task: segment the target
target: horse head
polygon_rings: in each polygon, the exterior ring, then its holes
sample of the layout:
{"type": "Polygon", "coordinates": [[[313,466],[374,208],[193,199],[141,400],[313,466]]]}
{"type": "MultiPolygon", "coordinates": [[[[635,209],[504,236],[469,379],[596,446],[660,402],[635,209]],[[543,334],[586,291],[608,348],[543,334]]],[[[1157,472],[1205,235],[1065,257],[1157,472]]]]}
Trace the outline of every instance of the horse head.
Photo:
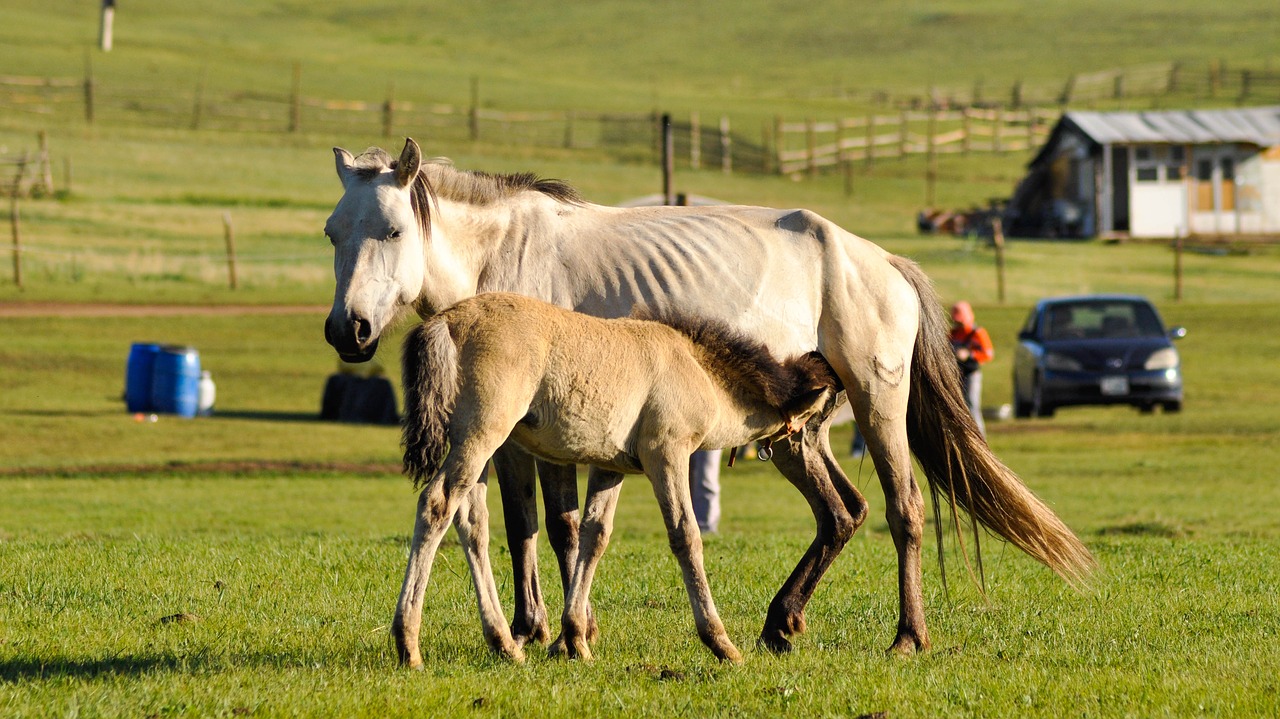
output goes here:
{"type": "Polygon", "coordinates": [[[379,148],[371,148],[356,158],[344,149],[334,148],[337,172],[345,191],[325,225],[325,233],[334,247],[335,293],[332,309],[325,323],[325,339],[348,362],[365,362],[375,354],[380,336],[399,312],[417,301],[426,280],[424,245],[429,231],[428,208],[424,206],[429,190],[418,177],[422,162],[419,146],[410,138],[397,161],[379,148]]]}

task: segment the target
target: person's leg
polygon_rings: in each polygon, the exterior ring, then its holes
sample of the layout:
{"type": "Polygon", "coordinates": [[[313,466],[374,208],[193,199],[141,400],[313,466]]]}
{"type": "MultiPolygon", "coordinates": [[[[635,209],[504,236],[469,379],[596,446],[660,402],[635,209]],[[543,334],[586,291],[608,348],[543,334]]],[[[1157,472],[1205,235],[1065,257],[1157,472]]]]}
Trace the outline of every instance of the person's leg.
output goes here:
{"type": "Polygon", "coordinates": [[[982,413],[981,399],[982,389],[982,372],[979,370],[974,372],[967,378],[966,387],[966,398],[972,415],[978,427],[981,434],[985,437],[985,425],[982,413]]]}
{"type": "Polygon", "coordinates": [[[700,531],[704,533],[717,533],[720,516],[720,492],[719,475],[722,449],[696,451],[691,455],[689,465],[689,485],[695,517],[700,531]]]}

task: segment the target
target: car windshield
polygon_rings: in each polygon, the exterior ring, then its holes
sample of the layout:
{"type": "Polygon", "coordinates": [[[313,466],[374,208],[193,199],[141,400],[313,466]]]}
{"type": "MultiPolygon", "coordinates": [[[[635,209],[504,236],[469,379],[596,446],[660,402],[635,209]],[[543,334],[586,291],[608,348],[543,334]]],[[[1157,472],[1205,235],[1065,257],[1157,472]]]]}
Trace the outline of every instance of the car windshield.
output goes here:
{"type": "Polygon", "coordinates": [[[1046,313],[1043,335],[1046,340],[1100,339],[1115,339],[1164,336],[1164,330],[1153,308],[1144,302],[1120,300],[1094,300],[1050,305],[1046,313]]]}

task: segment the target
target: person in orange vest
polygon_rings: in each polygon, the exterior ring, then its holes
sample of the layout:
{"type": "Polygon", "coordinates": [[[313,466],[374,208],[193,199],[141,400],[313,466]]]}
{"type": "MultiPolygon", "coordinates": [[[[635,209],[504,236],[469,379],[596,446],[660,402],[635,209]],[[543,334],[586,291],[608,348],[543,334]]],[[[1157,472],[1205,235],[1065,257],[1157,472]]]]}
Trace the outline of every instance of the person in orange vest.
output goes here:
{"type": "Polygon", "coordinates": [[[973,310],[967,301],[959,301],[953,305],[950,312],[953,323],[950,338],[962,375],[965,396],[972,415],[981,433],[985,436],[985,426],[982,415],[981,400],[982,377],[981,366],[991,360],[994,354],[994,349],[989,335],[985,329],[976,325],[973,310]]]}

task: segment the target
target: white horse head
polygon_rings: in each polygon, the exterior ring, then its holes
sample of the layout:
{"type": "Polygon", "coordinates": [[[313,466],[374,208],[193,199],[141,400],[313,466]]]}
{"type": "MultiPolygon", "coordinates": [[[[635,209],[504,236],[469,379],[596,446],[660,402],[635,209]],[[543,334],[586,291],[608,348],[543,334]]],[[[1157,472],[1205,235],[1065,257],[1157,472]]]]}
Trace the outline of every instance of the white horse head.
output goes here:
{"type": "Polygon", "coordinates": [[[417,181],[422,162],[419,146],[410,138],[397,161],[376,147],[356,157],[342,148],[334,148],[337,172],[345,191],[325,225],[325,233],[334,246],[335,294],[333,306],[325,325],[325,338],[345,361],[366,362],[376,352],[379,337],[401,309],[415,304],[427,279],[424,249],[429,229],[429,185],[417,181]]]}

